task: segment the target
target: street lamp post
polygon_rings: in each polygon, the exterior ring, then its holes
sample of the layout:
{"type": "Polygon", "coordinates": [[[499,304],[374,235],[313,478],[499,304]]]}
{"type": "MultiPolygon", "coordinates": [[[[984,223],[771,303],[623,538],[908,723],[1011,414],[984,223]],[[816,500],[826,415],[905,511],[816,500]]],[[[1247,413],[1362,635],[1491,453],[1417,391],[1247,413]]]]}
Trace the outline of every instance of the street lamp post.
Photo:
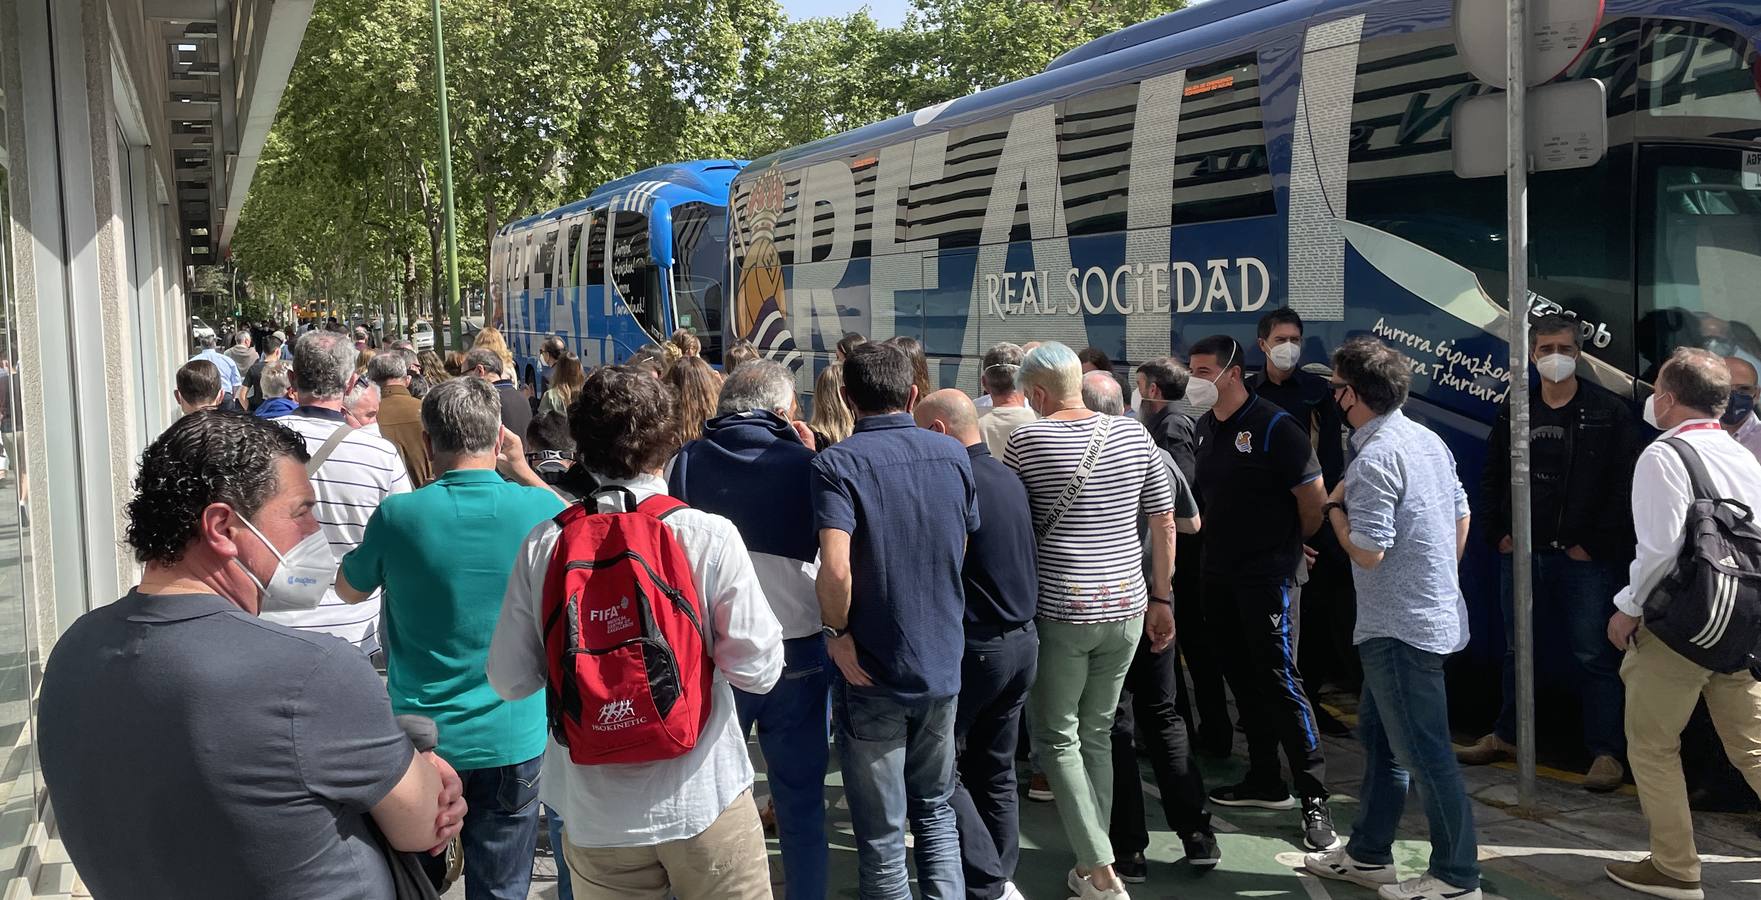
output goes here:
{"type": "Polygon", "coordinates": [[[432,8],[434,27],[436,87],[440,146],[448,295],[448,312],[452,322],[452,349],[461,349],[463,336],[458,269],[456,228],[450,146],[450,137],[441,0],[433,0],[432,8]]]}

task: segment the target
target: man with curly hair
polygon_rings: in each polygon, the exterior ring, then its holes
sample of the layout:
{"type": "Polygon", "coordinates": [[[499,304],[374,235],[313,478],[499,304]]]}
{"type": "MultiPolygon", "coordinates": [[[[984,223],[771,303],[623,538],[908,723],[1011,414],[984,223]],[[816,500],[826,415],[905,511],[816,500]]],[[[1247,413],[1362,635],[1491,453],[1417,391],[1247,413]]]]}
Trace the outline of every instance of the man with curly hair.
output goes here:
{"type": "Polygon", "coordinates": [[[458,775],[434,752],[418,753],[394,718],[384,689],[365,657],[335,637],[275,625],[258,617],[266,609],[302,604],[329,585],[315,561],[328,560],[301,438],[267,419],[202,410],[177,421],[145,451],[128,511],[127,541],[146,570],[140,583],[122,599],[81,616],[58,641],[45,666],[39,710],[41,757],[64,843],[93,896],[145,898],[385,898],[393,895],[392,871],[380,842],[411,852],[441,848],[458,830],[464,811],[458,775]]]}
{"type": "MultiPolygon", "coordinates": [[[[765,695],[777,684],[784,665],[781,628],[754,571],[746,545],[735,525],[724,517],[687,507],[665,518],[690,564],[716,673],[706,720],[695,747],[677,758],[638,764],[577,766],[554,740],[547,743],[543,771],[547,806],[555,799],[565,821],[563,846],[557,849],[569,866],[574,897],[609,900],[673,896],[681,900],[770,900],[771,888],[764,839],[752,793],[754,775],[736,714],[733,689],[765,695]]],[[[577,463],[589,471],[602,491],[585,500],[610,513],[626,493],[637,503],[667,491],[662,469],[679,448],[673,394],[659,381],[633,367],[613,366],[596,370],[583,384],[570,425],[577,445],[577,463]]],[[[562,529],[553,519],[531,530],[515,560],[485,666],[490,684],[504,700],[521,700],[546,687],[547,669],[542,619],[546,578],[562,529]]]]}

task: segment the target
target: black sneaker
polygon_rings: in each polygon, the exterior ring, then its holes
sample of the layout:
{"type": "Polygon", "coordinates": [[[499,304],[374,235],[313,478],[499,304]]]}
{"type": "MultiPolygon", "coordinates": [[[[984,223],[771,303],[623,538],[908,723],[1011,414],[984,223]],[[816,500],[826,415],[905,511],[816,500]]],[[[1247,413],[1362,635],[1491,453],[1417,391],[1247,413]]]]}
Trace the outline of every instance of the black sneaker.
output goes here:
{"type": "Polygon", "coordinates": [[[1195,868],[1206,870],[1214,868],[1220,863],[1221,857],[1220,848],[1213,833],[1206,831],[1201,831],[1181,835],[1187,863],[1195,868]]]}
{"type": "Polygon", "coordinates": [[[1315,851],[1324,851],[1333,849],[1338,846],[1339,840],[1326,802],[1320,798],[1304,798],[1301,805],[1303,822],[1304,844],[1308,849],[1315,851]]]}
{"type": "Polygon", "coordinates": [[[1252,807],[1275,810],[1297,809],[1297,802],[1282,784],[1262,785],[1249,782],[1212,789],[1209,794],[1210,801],[1221,806],[1242,807],[1252,807]]]}
{"type": "Polygon", "coordinates": [[[1141,884],[1147,881],[1147,861],[1144,853],[1136,853],[1127,858],[1117,859],[1113,864],[1114,871],[1121,881],[1131,884],[1141,884]]]}

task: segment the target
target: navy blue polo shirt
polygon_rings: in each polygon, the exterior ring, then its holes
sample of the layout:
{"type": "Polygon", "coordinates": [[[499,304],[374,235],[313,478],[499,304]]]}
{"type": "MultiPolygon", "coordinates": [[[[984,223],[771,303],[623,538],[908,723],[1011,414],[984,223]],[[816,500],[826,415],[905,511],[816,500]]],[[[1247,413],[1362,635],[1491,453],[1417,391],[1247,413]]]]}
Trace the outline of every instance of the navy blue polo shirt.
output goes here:
{"type": "Polygon", "coordinates": [[[1322,477],[1322,469],[1305,432],[1289,413],[1267,400],[1251,395],[1230,419],[1219,421],[1214,410],[1205,414],[1195,426],[1197,489],[1203,509],[1202,577],[1237,581],[1280,582],[1295,577],[1304,538],[1294,489],[1322,477]]]}
{"type": "Polygon", "coordinates": [[[980,520],[973,475],[966,448],[950,437],[917,428],[909,413],[866,416],[857,422],[854,435],[819,454],[813,462],[812,492],[816,530],[837,529],[851,534],[852,595],[849,626],[863,668],[876,684],[863,690],[905,703],[953,697],[958,693],[965,607],[961,576],[967,534],[978,529],[980,520]]]}
{"type": "Polygon", "coordinates": [[[1027,491],[1018,474],[993,456],[983,442],[967,446],[976,492],[981,525],[967,543],[962,579],[966,601],[965,622],[969,635],[982,638],[1032,621],[1037,611],[1037,540],[1027,491]]]}

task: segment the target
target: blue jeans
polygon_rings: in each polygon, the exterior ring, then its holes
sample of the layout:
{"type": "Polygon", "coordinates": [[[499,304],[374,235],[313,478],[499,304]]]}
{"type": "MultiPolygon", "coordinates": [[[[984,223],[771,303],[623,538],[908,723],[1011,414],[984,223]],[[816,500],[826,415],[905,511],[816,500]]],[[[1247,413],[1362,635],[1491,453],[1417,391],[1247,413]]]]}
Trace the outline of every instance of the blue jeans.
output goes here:
{"type": "Polygon", "coordinates": [[[543,806],[548,828],[549,844],[557,869],[557,892],[558,900],[573,900],[570,872],[564,851],[564,823],[559,813],[548,806],[543,806]]]}
{"type": "Polygon", "coordinates": [[[823,900],[827,891],[828,847],[825,831],[824,783],[829,754],[827,728],[829,675],[823,636],[784,640],[785,667],[782,676],[769,694],[753,694],[735,690],[736,711],[744,734],[756,724],[775,807],[785,875],[785,900],[823,900]]]}
{"type": "Polygon", "coordinates": [[[541,756],[517,764],[459,771],[468,810],[460,833],[464,855],[464,879],[467,900],[526,900],[529,891],[538,830],[538,784],[541,756]]]}
{"type": "Polygon", "coordinates": [[[1478,888],[1480,879],[1473,815],[1451,743],[1442,655],[1424,651],[1392,638],[1374,638],[1357,645],[1365,677],[1359,708],[1359,736],[1366,754],[1361,807],[1348,846],[1350,855],[1365,863],[1393,865],[1392,846],[1412,781],[1416,779],[1427,818],[1432,848],[1428,873],[1462,889],[1478,888]]]}
{"type": "MultiPolygon", "coordinates": [[[[1571,559],[1563,550],[1541,550],[1532,555],[1535,604],[1559,604],[1564,608],[1568,642],[1583,677],[1581,696],[1585,748],[1594,756],[1625,756],[1624,687],[1619,674],[1622,655],[1606,638],[1607,623],[1613,611],[1612,598],[1624,583],[1624,571],[1616,564],[1595,560],[1584,562],[1571,559]]],[[[1503,703],[1493,730],[1501,739],[1515,743],[1515,620],[1511,556],[1501,554],[1501,596],[1507,645],[1503,661],[1503,703]]],[[[1538,636],[1537,647],[1544,646],[1538,636]]]]}
{"type": "Polygon", "coordinates": [[[839,678],[833,686],[836,732],[845,789],[858,850],[860,900],[907,900],[911,897],[906,870],[905,827],[908,819],[914,837],[919,886],[925,900],[962,900],[965,891],[956,816],[949,802],[955,786],[955,697],[906,704],[878,695],[852,690],[839,678]]]}

